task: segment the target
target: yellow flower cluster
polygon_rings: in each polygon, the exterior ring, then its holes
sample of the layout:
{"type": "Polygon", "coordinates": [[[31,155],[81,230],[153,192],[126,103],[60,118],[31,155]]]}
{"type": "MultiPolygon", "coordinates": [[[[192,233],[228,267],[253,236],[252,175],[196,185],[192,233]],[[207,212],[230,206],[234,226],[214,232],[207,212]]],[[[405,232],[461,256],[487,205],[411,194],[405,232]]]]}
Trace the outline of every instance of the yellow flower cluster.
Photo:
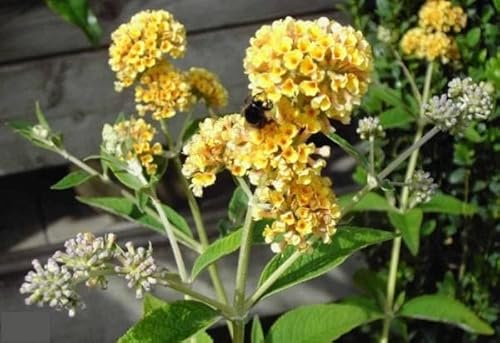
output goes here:
{"type": "Polygon", "coordinates": [[[462,8],[458,6],[454,6],[450,1],[442,0],[428,0],[421,8],[419,12],[419,26],[431,32],[436,31],[445,33],[450,31],[459,32],[466,27],[467,17],[462,8]]]}
{"type": "Polygon", "coordinates": [[[267,242],[272,244],[272,249],[277,252],[290,245],[306,250],[316,238],[328,243],[335,230],[336,220],[340,214],[330,181],[320,175],[326,163],[322,158],[316,159],[312,155],[329,156],[329,150],[324,148],[317,149],[314,144],[304,143],[309,136],[292,123],[278,123],[273,120],[260,129],[248,124],[240,114],[234,114],[215,119],[209,118],[200,123],[200,129],[184,147],[183,152],[187,156],[182,172],[191,182],[191,186],[195,195],[202,196],[203,188],[213,184],[219,171],[227,168],[234,176],[247,176],[255,188],[253,219],[272,218],[276,220],[264,230],[264,234],[267,242]]]}
{"type": "Polygon", "coordinates": [[[192,88],[193,94],[204,100],[208,107],[213,108],[220,108],[226,106],[228,101],[228,93],[224,86],[221,83],[217,75],[203,68],[192,67],[187,74],[187,77],[192,88]]]}
{"type": "MultiPolygon", "coordinates": [[[[297,109],[293,122],[300,126],[303,121],[311,122],[303,116],[310,116],[318,122],[325,116],[348,124],[353,107],[360,104],[361,98],[367,90],[372,68],[372,53],[369,45],[361,33],[348,26],[343,26],[332,20],[321,18],[317,20],[298,20],[288,17],[260,28],[251,40],[244,61],[244,69],[249,78],[252,95],[261,97],[277,105],[297,109]]],[[[276,119],[280,120],[280,112],[276,111],[276,119]]]]}
{"type": "Polygon", "coordinates": [[[103,129],[103,149],[108,153],[121,159],[131,163],[131,166],[134,166],[134,162],[138,162],[146,171],[147,175],[152,175],[156,173],[158,166],[154,161],[154,157],[162,154],[163,149],[160,143],[150,144],[155,134],[155,129],[141,118],[137,119],[132,119],[120,122],[112,126],[107,123],[103,129]]]}
{"type": "Polygon", "coordinates": [[[191,86],[189,81],[185,74],[178,70],[165,60],[163,60],[153,67],[145,71],[140,77],[137,85],[135,89],[135,96],[136,108],[140,116],[150,112],[153,118],[157,120],[169,118],[173,117],[177,111],[187,111],[194,103],[194,97],[191,91],[191,86]]]}
{"type": "Polygon", "coordinates": [[[449,61],[459,59],[459,51],[454,37],[448,34],[451,31],[458,32],[465,27],[467,19],[466,15],[460,7],[451,5],[451,2],[443,0],[428,0],[422,7],[419,12],[419,26],[411,29],[405,33],[400,43],[402,51],[408,55],[412,55],[432,61],[439,58],[444,64],[449,61]]]}
{"type": "Polygon", "coordinates": [[[149,10],[140,12],[133,16],[129,23],[122,24],[111,36],[112,41],[109,50],[110,57],[109,62],[112,69],[116,74],[118,80],[115,84],[116,91],[120,91],[125,87],[132,85],[139,74],[143,73],[146,69],[154,66],[165,54],[169,54],[172,58],[178,58],[184,55],[186,47],[186,32],[184,26],[176,20],[169,12],[161,10],[151,11],[149,10]]]}

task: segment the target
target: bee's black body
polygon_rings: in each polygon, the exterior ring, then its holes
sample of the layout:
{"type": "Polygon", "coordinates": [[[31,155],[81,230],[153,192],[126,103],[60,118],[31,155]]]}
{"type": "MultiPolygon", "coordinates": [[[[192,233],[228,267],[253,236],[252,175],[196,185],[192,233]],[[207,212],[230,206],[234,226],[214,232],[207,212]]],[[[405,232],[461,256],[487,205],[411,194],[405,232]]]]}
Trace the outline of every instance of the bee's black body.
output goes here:
{"type": "Polygon", "coordinates": [[[259,128],[263,127],[268,121],[268,119],[266,115],[266,111],[272,110],[272,104],[264,101],[253,98],[245,104],[247,105],[243,108],[243,113],[247,122],[259,128]]]}

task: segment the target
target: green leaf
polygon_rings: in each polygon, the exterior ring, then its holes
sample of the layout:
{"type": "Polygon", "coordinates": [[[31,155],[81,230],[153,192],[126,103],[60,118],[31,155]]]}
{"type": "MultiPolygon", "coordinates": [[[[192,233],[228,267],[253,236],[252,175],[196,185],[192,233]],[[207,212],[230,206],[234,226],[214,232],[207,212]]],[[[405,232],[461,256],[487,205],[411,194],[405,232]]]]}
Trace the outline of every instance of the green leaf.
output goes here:
{"type": "Polygon", "coordinates": [[[219,317],[219,313],[201,302],[186,300],[164,305],[154,310],[128,330],[118,341],[120,343],[140,343],[179,342],[193,335],[214,323],[219,317]]]}
{"type": "Polygon", "coordinates": [[[402,108],[396,107],[398,108],[393,108],[386,111],[380,114],[379,119],[381,124],[385,129],[398,128],[403,127],[412,122],[416,120],[414,117],[402,108]]]}
{"type": "Polygon", "coordinates": [[[188,235],[188,236],[193,237],[193,234],[185,218],[172,208],[164,204],[162,204],[162,208],[170,223],[180,230],[181,231],[188,235]]]}
{"type": "Polygon", "coordinates": [[[288,312],[279,318],[272,326],[266,339],[266,343],[329,343],[354,329],[359,326],[374,320],[382,318],[382,314],[375,312],[361,305],[349,304],[322,304],[320,305],[311,305],[300,307],[288,312]]]}
{"type": "Polygon", "coordinates": [[[397,91],[386,86],[381,84],[373,85],[371,89],[372,95],[390,105],[397,108],[407,108],[401,97],[400,92],[397,91]]]}
{"type": "Polygon", "coordinates": [[[185,142],[189,140],[192,136],[198,132],[200,123],[206,119],[208,117],[203,117],[205,118],[200,118],[192,120],[187,124],[182,134],[182,142],[185,142]]]}
{"type": "Polygon", "coordinates": [[[213,339],[204,331],[199,331],[198,333],[183,341],[185,343],[193,343],[192,340],[193,338],[195,343],[213,343],[213,339]]]}
{"type": "Polygon", "coordinates": [[[404,241],[413,256],[417,255],[419,250],[420,234],[420,229],[422,222],[423,217],[423,213],[421,209],[415,208],[405,212],[407,213],[389,212],[388,215],[389,219],[392,225],[401,232],[404,241]]]}
{"type": "Polygon", "coordinates": [[[93,13],[89,8],[87,0],[46,0],[48,7],[63,18],[64,20],[77,26],[83,31],[92,44],[97,45],[102,35],[102,30],[99,25],[97,19],[93,13]]]}
{"type": "Polygon", "coordinates": [[[479,27],[475,27],[467,32],[466,37],[466,42],[469,47],[475,47],[479,42],[481,35],[481,30],[479,27]]]}
{"type": "Polygon", "coordinates": [[[454,215],[472,215],[477,212],[477,206],[463,202],[456,198],[452,196],[441,193],[436,193],[430,201],[424,204],[418,205],[423,211],[425,213],[442,213],[454,215]]]}
{"type": "Polygon", "coordinates": [[[41,125],[48,129],[50,129],[50,127],[48,122],[43,112],[42,111],[38,102],[36,102],[35,107],[35,113],[39,123],[41,125]]]}
{"type": "Polygon", "coordinates": [[[247,210],[248,206],[248,198],[246,194],[242,188],[238,186],[234,191],[230,200],[228,210],[228,218],[234,223],[240,223],[243,219],[247,210]]]}
{"type": "Polygon", "coordinates": [[[23,121],[12,121],[5,124],[16,133],[23,137],[25,139],[32,143],[32,144],[41,148],[53,151],[54,150],[54,146],[49,145],[43,141],[37,138],[33,134],[33,124],[23,121]]]}
{"type": "Polygon", "coordinates": [[[201,271],[219,259],[232,253],[236,251],[240,247],[242,234],[242,230],[240,229],[235,231],[224,237],[219,239],[214,242],[195,260],[192,271],[192,279],[194,280],[198,275],[201,271]]]}
{"type": "MultiPolygon", "coordinates": [[[[162,234],[165,233],[163,226],[159,220],[140,210],[133,200],[119,197],[77,197],[78,200],[83,203],[106,211],[131,221],[139,223],[162,234]]],[[[172,209],[163,204],[163,208],[167,217],[174,227],[174,230],[179,232],[183,235],[192,237],[192,233],[189,229],[179,224],[185,223],[184,219],[172,209]]]]}
{"type": "Polygon", "coordinates": [[[403,305],[399,315],[410,318],[432,321],[441,322],[457,326],[465,330],[476,334],[491,335],[495,332],[486,322],[483,321],[463,304],[455,299],[440,295],[424,295],[412,299],[403,305]]]}
{"type": "Polygon", "coordinates": [[[264,343],[264,335],[262,327],[258,316],[256,314],[253,318],[251,332],[251,343],[264,343]]]}
{"type": "Polygon", "coordinates": [[[143,317],[145,317],[153,311],[162,307],[166,305],[168,305],[168,303],[159,298],[158,298],[154,296],[149,293],[146,293],[143,300],[143,317]]]}
{"type": "MultiPolygon", "coordinates": [[[[388,202],[386,198],[374,192],[368,192],[365,196],[361,198],[359,202],[351,208],[351,211],[376,211],[389,212],[394,210],[388,202]]],[[[341,208],[345,208],[351,201],[353,197],[357,193],[350,193],[339,197],[338,201],[341,208]]]]}
{"type": "Polygon", "coordinates": [[[333,141],[335,143],[347,153],[357,160],[360,164],[364,166],[366,170],[368,163],[365,157],[353,146],[346,140],[339,135],[335,133],[331,132],[326,135],[326,137],[333,141]]]}
{"type": "Polygon", "coordinates": [[[72,172],[67,175],[60,180],[55,184],[51,186],[51,189],[56,190],[62,190],[71,188],[79,185],[84,183],[93,177],[93,176],[86,172],[82,170],[79,170],[72,172]]]}
{"type": "MultiPolygon", "coordinates": [[[[353,253],[367,246],[383,242],[394,237],[394,234],[386,231],[354,227],[340,227],[332,239],[332,243],[328,244],[319,244],[313,248],[313,252],[302,254],[276,281],[266,292],[262,297],[266,297],[290,287],[317,277],[326,273],[342,263],[353,253]]],[[[259,282],[259,286],[270,277],[269,276],[295,251],[292,249],[288,249],[281,255],[276,255],[265,267],[262,273],[259,282]]]]}

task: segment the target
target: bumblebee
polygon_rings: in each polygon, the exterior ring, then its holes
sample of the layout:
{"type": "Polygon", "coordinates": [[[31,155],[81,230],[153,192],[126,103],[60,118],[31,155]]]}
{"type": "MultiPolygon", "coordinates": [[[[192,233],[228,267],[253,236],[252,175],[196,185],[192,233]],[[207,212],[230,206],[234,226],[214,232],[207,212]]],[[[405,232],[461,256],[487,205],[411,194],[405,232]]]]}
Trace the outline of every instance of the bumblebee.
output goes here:
{"type": "Polygon", "coordinates": [[[269,121],[268,117],[266,116],[266,112],[273,109],[272,103],[258,99],[255,97],[249,97],[247,100],[242,112],[247,122],[252,125],[256,127],[261,128],[269,121]]]}

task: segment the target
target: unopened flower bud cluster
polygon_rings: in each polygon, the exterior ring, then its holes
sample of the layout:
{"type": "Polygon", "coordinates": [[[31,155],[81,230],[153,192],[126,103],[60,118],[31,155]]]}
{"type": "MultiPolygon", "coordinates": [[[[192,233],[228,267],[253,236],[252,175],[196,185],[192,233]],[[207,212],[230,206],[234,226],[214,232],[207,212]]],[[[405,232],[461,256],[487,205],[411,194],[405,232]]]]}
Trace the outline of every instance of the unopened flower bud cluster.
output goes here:
{"type": "Polygon", "coordinates": [[[456,78],[448,83],[448,92],[439,96],[434,96],[424,107],[424,115],[432,122],[441,129],[449,132],[453,134],[461,134],[473,120],[485,120],[491,115],[493,104],[487,85],[483,83],[474,83],[471,78],[460,79],[456,78]]]}
{"type": "Polygon", "coordinates": [[[384,138],[385,134],[384,130],[380,122],[379,118],[375,117],[366,117],[361,119],[358,123],[358,127],[356,131],[359,135],[362,140],[366,140],[376,138],[384,138]]]}
{"type": "Polygon", "coordinates": [[[151,286],[157,283],[157,278],[160,272],[152,256],[152,249],[151,245],[146,249],[141,247],[136,249],[130,241],[126,245],[126,251],[122,250],[116,243],[116,236],[110,233],[104,237],[96,237],[90,233],[79,233],[76,237],[65,242],[65,251],[57,251],[44,266],[37,260],[32,261],[34,269],[25,276],[25,280],[20,289],[20,293],[28,295],[24,302],[28,305],[35,304],[39,306],[48,305],[58,310],[67,310],[70,317],[74,316],[77,308],[84,308],[84,304],[77,292],[78,285],[83,283],[88,287],[94,287],[98,286],[104,289],[107,285],[107,275],[123,275],[128,282],[128,287],[135,289],[137,298],[143,297],[143,293],[151,290],[151,286]]]}
{"type": "Polygon", "coordinates": [[[437,189],[437,184],[435,184],[433,179],[428,172],[421,170],[417,170],[414,174],[410,182],[409,188],[410,194],[410,209],[418,205],[430,201],[432,197],[435,193],[437,189]]]}

